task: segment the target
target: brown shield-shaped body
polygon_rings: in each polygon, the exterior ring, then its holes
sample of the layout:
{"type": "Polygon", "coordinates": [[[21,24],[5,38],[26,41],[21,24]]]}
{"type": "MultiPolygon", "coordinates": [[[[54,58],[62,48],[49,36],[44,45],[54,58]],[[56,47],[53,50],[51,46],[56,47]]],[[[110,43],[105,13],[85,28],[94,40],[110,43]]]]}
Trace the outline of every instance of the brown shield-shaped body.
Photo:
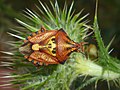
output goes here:
{"type": "Polygon", "coordinates": [[[46,30],[43,26],[38,32],[34,33],[30,36],[29,35],[25,41],[24,39],[24,43],[19,49],[20,52],[25,55],[25,59],[26,58],[30,61],[31,61],[36,65],[40,65],[47,64],[45,65],[52,64],[57,64],[64,63],[68,58],[70,54],[74,51],[83,51],[83,47],[84,43],[85,42],[77,43],[71,40],[63,29],[55,30],[46,30]]]}

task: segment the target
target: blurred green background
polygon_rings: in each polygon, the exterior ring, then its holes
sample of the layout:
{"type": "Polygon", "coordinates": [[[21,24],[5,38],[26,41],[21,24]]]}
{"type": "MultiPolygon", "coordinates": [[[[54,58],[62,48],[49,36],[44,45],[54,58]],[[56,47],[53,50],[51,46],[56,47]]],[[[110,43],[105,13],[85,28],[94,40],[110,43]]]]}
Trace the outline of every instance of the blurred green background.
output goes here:
{"type": "MultiPolygon", "coordinates": [[[[114,48],[113,53],[112,51],[111,55],[120,59],[120,0],[99,0],[98,16],[100,29],[101,29],[101,34],[103,38],[105,45],[107,45],[114,36],[116,36],[114,42],[112,44],[111,48],[114,48]]],[[[15,21],[15,19],[13,18],[24,19],[22,15],[23,11],[26,8],[28,8],[32,10],[36,10],[35,4],[38,4],[36,5],[40,6],[38,0],[0,0],[0,50],[9,50],[9,46],[8,46],[3,43],[9,40],[15,39],[8,35],[6,32],[11,32],[10,29],[15,27],[19,24],[15,21]]],[[[74,9],[78,12],[83,9],[85,9],[84,10],[81,16],[86,14],[89,13],[91,14],[88,16],[88,20],[90,20],[90,22],[88,24],[92,25],[94,16],[95,4],[95,0],[74,0],[74,9]]],[[[69,6],[73,0],[58,0],[60,7],[64,7],[63,6],[65,2],[66,1],[69,6]]],[[[50,5],[49,0],[39,0],[50,5]]],[[[106,90],[106,88],[102,89],[97,89],[100,90],[106,90]]],[[[50,0],[53,2],[55,2],[55,0],[50,0]]],[[[107,86],[106,84],[102,86],[107,86]]],[[[116,90],[118,89],[113,89],[116,90]]],[[[11,90],[13,90],[12,88],[11,90]]],[[[113,90],[112,88],[111,90],[113,90]]]]}

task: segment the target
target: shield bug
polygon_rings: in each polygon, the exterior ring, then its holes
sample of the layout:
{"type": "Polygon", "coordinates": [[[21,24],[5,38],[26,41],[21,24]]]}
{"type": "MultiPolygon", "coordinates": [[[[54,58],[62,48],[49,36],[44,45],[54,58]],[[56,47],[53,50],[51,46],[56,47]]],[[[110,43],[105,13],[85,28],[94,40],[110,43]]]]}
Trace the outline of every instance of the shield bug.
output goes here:
{"type": "Polygon", "coordinates": [[[41,29],[34,33],[26,38],[26,40],[24,40],[24,44],[19,48],[19,50],[24,56],[25,54],[25,58],[29,60],[30,61],[31,61],[36,65],[41,65],[46,64],[44,65],[53,64],[61,64],[65,62],[69,57],[70,54],[75,51],[78,52],[83,52],[84,50],[83,51],[83,46],[85,43],[86,42],[81,42],[79,43],[75,42],[69,38],[65,31],[63,29],[55,30],[47,30],[43,27],[41,27],[41,29]]]}

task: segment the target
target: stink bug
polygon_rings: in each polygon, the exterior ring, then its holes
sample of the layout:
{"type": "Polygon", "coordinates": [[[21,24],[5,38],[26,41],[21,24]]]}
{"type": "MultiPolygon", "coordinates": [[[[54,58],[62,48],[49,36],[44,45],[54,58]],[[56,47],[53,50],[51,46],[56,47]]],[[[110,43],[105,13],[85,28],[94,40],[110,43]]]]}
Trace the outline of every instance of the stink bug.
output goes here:
{"type": "Polygon", "coordinates": [[[25,55],[25,58],[29,60],[30,61],[31,61],[36,65],[41,65],[46,64],[44,65],[53,64],[61,64],[65,62],[68,58],[70,54],[74,51],[79,52],[83,52],[83,44],[84,46],[85,42],[78,43],[71,40],[63,29],[55,30],[47,30],[43,27],[40,27],[42,28],[38,31],[34,33],[31,34],[33,35],[28,36],[26,40],[24,40],[24,43],[19,49],[20,52],[25,55]]]}

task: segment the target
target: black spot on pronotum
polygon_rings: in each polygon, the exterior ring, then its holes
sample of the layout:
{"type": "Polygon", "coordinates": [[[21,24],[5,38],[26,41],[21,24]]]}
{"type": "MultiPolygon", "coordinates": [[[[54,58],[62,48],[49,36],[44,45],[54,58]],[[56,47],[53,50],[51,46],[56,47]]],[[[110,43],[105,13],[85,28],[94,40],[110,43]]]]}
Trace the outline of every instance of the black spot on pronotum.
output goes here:
{"type": "Polygon", "coordinates": [[[52,42],[55,43],[55,41],[52,42]]]}
{"type": "Polygon", "coordinates": [[[52,53],[55,54],[56,52],[56,48],[53,48],[52,53]]]}
{"type": "Polygon", "coordinates": [[[56,48],[53,48],[54,51],[56,51],[56,48]]]}
{"type": "Polygon", "coordinates": [[[50,39],[53,41],[55,41],[55,38],[50,39]]]}
{"type": "Polygon", "coordinates": [[[48,44],[48,48],[52,48],[51,44],[48,44]]]}
{"type": "Polygon", "coordinates": [[[55,41],[55,38],[52,38],[52,41],[55,41]]]}
{"type": "Polygon", "coordinates": [[[51,42],[50,44],[47,45],[51,46],[51,42]]]}
{"type": "Polygon", "coordinates": [[[54,44],[55,42],[55,38],[52,38],[51,40],[54,44]]]}
{"type": "Polygon", "coordinates": [[[53,50],[52,53],[55,54],[57,52],[53,50]]]}

